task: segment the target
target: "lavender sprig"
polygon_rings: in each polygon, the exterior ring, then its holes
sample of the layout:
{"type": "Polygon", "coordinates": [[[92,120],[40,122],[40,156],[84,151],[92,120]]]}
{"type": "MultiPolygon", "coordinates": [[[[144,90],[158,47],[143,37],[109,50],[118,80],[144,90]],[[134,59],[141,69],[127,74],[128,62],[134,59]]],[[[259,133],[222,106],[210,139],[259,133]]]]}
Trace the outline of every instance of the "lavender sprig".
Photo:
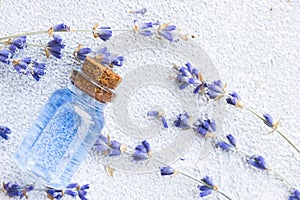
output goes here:
{"type": "Polygon", "coordinates": [[[278,128],[280,124],[279,121],[275,122],[274,122],[272,118],[269,114],[265,114],[262,116],[261,116],[251,109],[250,108],[246,108],[247,112],[248,111],[255,116],[262,120],[267,126],[272,128],[272,129],[269,133],[277,132],[281,137],[285,140],[299,153],[300,153],[300,148],[298,147],[289,139],[280,131],[279,132],[278,128]]]}
{"type": "Polygon", "coordinates": [[[263,157],[259,155],[251,155],[251,156],[243,151],[237,148],[236,144],[236,140],[233,135],[230,134],[226,136],[229,143],[228,143],[224,140],[218,141],[216,144],[216,146],[221,148],[221,149],[225,151],[229,151],[231,150],[242,154],[245,155],[247,163],[252,166],[258,169],[263,170],[272,171],[276,175],[288,186],[292,188],[295,188],[292,184],[287,181],[281,174],[267,166],[267,164],[264,158],[265,157],[263,157]]]}
{"type": "MultiPolygon", "coordinates": [[[[202,185],[198,185],[198,189],[200,190],[199,196],[202,197],[208,196],[209,195],[214,191],[218,192],[226,198],[228,199],[232,199],[230,197],[218,189],[218,186],[214,185],[211,178],[208,176],[206,176],[200,180],[183,172],[173,168],[169,166],[165,166],[160,168],[160,172],[161,176],[174,176],[178,174],[180,174],[184,176],[201,184],[202,185]]],[[[154,160],[158,162],[163,164],[163,163],[159,161],[152,158],[154,160]]]]}
{"type": "Polygon", "coordinates": [[[18,185],[20,184],[8,182],[8,183],[3,182],[3,184],[2,186],[4,191],[7,196],[12,197],[19,197],[19,199],[22,199],[24,196],[27,200],[28,196],[28,194],[26,194],[34,189],[34,185],[33,184],[29,184],[24,186],[18,185]]]}
{"type": "Polygon", "coordinates": [[[79,197],[79,199],[83,200],[87,200],[86,195],[87,195],[87,191],[85,190],[89,189],[89,184],[85,184],[80,186],[78,183],[71,183],[67,185],[65,189],[57,189],[49,187],[46,187],[45,190],[46,193],[48,198],[51,200],[59,200],[63,198],[63,196],[67,195],[74,198],[79,197]]]}

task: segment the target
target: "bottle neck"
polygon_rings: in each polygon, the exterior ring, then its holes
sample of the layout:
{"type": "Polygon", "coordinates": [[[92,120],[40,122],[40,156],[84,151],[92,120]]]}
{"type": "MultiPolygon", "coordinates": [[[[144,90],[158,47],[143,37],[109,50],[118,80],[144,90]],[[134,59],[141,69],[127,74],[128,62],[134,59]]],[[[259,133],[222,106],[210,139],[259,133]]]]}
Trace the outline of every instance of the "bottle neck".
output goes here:
{"type": "Polygon", "coordinates": [[[91,107],[100,108],[100,109],[106,106],[108,104],[98,101],[94,98],[89,95],[85,92],[81,90],[70,81],[67,87],[75,96],[76,99],[83,104],[91,107]]]}

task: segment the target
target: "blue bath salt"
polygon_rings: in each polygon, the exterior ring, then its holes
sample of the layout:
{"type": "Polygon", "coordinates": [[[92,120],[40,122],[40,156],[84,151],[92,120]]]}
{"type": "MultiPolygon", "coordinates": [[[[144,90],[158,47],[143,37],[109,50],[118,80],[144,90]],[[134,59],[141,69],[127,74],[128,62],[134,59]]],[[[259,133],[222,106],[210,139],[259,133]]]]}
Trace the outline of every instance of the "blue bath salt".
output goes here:
{"type": "Polygon", "coordinates": [[[69,87],[55,91],[51,96],[49,100],[40,113],[37,119],[25,137],[15,155],[18,165],[36,179],[46,185],[55,188],[64,188],[70,181],[73,175],[79,167],[81,162],[85,159],[98,137],[105,123],[103,113],[105,105],[97,101],[71,84],[69,87]]]}

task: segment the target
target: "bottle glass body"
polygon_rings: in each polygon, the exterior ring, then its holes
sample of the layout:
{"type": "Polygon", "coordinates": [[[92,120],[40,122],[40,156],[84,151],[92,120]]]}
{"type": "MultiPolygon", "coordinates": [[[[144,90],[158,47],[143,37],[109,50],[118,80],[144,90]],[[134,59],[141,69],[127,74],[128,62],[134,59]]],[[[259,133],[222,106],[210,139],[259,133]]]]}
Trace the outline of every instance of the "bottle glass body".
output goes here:
{"type": "Polygon", "coordinates": [[[60,89],[54,92],[46,104],[41,111],[37,119],[23,140],[15,155],[16,160],[19,166],[39,181],[50,187],[57,188],[63,188],[69,183],[73,175],[79,167],[81,162],[86,158],[90,150],[94,144],[103,127],[105,122],[103,112],[103,110],[106,104],[98,101],[80,90],[71,83],[67,88],[60,89]]]}

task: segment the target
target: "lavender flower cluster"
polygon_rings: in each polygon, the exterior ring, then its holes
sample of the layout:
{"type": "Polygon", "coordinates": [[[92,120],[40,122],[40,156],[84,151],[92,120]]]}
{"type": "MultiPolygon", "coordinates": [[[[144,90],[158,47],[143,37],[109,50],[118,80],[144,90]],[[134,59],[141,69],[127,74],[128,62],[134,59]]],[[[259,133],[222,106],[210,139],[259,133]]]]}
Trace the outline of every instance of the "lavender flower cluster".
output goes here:
{"type": "MultiPolygon", "coordinates": [[[[80,186],[78,183],[72,183],[68,185],[67,185],[65,189],[56,189],[48,187],[47,186],[44,190],[47,195],[47,198],[51,200],[59,200],[63,198],[66,195],[74,198],[79,197],[79,199],[83,200],[87,200],[86,195],[87,195],[87,191],[89,188],[89,184],[85,184],[80,186]]],[[[18,185],[20,184],[14,183],[9,182],[7,183],[3,183],[2,188],[3,186],[3,190],[7,196],[12,197],[19,197],[19,199],[22,199],[23,197],[28,198],[28,193],[34,190],[35,190],[34,184],[28,184],[24,186],[18,185]]],[[[35,189],[38,190],[40,189],[35,189]]]]}

